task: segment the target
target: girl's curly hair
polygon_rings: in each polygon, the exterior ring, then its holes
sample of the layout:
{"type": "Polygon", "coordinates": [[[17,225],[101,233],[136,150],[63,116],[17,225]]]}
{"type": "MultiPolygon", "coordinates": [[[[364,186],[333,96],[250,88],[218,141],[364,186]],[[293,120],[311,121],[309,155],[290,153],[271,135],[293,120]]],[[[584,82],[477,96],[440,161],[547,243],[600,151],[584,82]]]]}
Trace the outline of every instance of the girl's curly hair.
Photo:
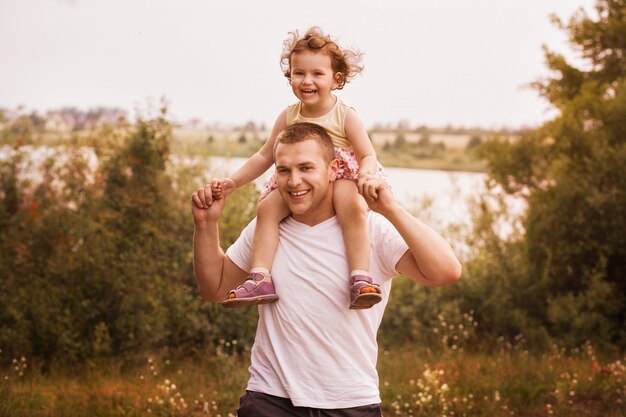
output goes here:
{"type": "Polygon", "coordinates": [[[337,89],[342,89],[346,83],[350,82],[352,78],[363,71],[362,58],[362,54],[359,50],[341,48],[330,36],[324,34],[319,27],[311,27],[301,38],[298,31],[289,32],[289,36],[283,43],[283,50],[280,61],[281,67],[285,77],[291,82],[291,58],[293,54],[308,50],[316,53],[320,52],[328,55],[331,59],[331,66],[334,73],[339,73],[340,76],[337,82],[337,89]]]}

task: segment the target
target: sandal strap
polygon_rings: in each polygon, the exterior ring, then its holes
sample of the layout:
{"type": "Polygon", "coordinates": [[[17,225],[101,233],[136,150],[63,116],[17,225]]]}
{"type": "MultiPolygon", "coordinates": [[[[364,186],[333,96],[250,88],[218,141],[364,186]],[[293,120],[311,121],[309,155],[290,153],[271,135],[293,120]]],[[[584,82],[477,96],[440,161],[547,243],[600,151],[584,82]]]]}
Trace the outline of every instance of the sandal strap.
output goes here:
{"type": "Polygon", "coordinates": [[[264,281],[270,281],[261,273],[250,273],[244,283],[240,285],[234,290],[229,291],[229,293],[238,291],[239,290],[245,290],[246,292],[250,292],[256,288],[264,281]]]}
{"type": "Polygon", "coordinates": [[[373,283],[373,281],[371,277],[364,275],[355,275],[351,277],[351,286],[353,286],[358,283],[360,282],[364,282],[371,285],[376,286],[380,286],[377,284],[373,283]]]}

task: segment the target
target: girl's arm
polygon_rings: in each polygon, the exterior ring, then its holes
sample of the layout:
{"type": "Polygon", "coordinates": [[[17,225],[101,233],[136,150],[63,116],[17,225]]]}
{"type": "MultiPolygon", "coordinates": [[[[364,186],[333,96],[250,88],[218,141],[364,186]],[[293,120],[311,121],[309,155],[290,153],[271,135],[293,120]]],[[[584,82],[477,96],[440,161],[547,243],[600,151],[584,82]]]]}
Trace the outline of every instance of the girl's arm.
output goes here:
{"type": "Polygon", "coordinates": [[[274,143],[278,134],[286,128],[286,110],[283,110],[276,120],[270,135],[268,139],[258,152],[248,159],[230,178],[218,179],[214,179],[212,183],[212,192],[218,198],[226,196],[238,188],[254,180],[264,173],[274,163],[273,152],[274,143]],[[220,190],[219,195],[215,191],[220,190]]]}
{"type": "Polygon", "coordinates": [[[347,113],[344,124],[345,133],[347,137],[354,149],[359,165],[359,172],[365,174],[375,174],[377,167],[377,159],[375,150],[364,126],[354,109],[350,108],[347,113]]]}
{"type": "Polygon", "coordinates": [[[347,113],[344,124],[345,133],[347,137],[354,149],[357,160],[359,163],[359,188],[362,192],[362,183],[361,179],[368,175],[374,175],[377,169],[377,156],[371,141],[363,124],[354,109],[350,108],[347,113]]]}

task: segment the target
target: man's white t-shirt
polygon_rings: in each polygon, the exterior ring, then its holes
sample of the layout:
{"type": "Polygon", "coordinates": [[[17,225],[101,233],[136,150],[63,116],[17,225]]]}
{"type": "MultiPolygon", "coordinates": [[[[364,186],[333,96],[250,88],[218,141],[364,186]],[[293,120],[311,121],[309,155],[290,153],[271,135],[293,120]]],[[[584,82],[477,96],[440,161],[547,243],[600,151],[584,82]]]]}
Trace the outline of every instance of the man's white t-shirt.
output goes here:
{"type": "MultiPolygon", "coordinates": [[[[409,248],[394,227],[381,215],[369,211],[367,218],[371,239],[370,274],[375,282],[381,286],[383,300],[372,308],[363,310],[349,310],[349,270],[341,228],[336,216],[312,227],[300,223],[289,217],[280,224],[279,231],[280,238],[272,269],[272,276],[279,299],[276,303],[259,306],[259,321],[251,355],[250,378],[246,389],[291,399],[294,405],[326,409],[347,408],[380,403],[376,365],[378,349],[376,336],[391,289],[391,279],[397,275],[395,265],[409,248]]],[[[227,256],[241,269],[249,272],[255,220],[244,229],[239,239],[227,250],[227,256]]]]}

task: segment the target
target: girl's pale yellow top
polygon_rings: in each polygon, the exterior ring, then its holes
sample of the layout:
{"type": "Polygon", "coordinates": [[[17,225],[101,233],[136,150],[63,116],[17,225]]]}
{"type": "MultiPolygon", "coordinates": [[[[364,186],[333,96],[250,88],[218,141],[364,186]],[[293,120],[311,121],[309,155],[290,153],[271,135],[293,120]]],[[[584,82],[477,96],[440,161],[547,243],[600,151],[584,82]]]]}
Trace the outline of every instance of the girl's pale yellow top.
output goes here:
{"type": "Polygon", "coordinates": [[[344,127],[345,117],[350,107],[337,98],[336,102],[332,109],[326,114],[320,117],[312,118],[303,117],[300,113],[301,102],[288,106],[286,113],[286,125],[288,126],[297,122],[309,122],[314,123],[323,127],[327,130],[335,147],[346,148],[352,147],[346,136],[344,127]]]}

